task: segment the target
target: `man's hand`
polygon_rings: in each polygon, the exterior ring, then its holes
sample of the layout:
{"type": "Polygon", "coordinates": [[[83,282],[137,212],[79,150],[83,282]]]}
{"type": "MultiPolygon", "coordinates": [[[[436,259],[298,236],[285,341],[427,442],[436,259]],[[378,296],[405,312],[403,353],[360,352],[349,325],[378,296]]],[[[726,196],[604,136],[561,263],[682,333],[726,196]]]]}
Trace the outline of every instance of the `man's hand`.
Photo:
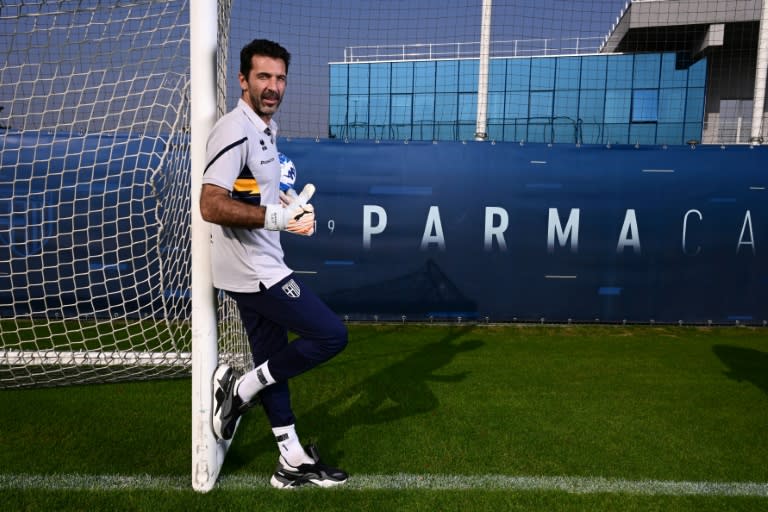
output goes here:
{"type": "Polygon", "coordinates": [[[298,195],[293,188],[284,193],[281,192],[281,204],[266,205],[265,229],[272,230],[282,230],[305,236],[312,236],[315,231],[315,216],[314,207],[308,202],[316,190],[313,184],[307,184],[298,195]]]}

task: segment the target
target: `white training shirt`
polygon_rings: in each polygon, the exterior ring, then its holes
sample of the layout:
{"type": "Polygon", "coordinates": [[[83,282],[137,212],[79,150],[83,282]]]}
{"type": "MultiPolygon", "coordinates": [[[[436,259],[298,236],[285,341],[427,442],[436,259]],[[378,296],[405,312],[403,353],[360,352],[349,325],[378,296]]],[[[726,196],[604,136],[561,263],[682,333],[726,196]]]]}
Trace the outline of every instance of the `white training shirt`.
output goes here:
{"type": "MultiPolygon", "coordinates": [[[[234,199],[257,205],[279,204],[279,184],[281,172],[276,144],[277,126],[273,120],[268,126],[241,98],[236,107],[218,120],[209,136],[206,148],[206,167],[202,183],[215,185],[227,189],[234,199]]],[[[284,262],[284,255],[280,242],[280,232],[263,229],[230,228],[214,224],[212,228],[212,247],[211,251],[213,282],[214,286],[220,289],[237,292],[258,292],[260,283],[269,288],[292,272],[284,262]]]]}

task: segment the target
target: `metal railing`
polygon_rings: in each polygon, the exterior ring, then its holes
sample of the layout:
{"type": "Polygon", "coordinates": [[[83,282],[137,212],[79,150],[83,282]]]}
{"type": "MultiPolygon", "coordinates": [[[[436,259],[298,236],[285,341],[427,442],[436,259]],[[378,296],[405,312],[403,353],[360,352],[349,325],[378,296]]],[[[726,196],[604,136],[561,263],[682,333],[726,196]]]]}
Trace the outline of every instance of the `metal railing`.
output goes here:
{"type": "MultiPolygon", "coordinates": [[[[344,63],[393,61],[479,58],[480,50],[480,42],[459,42],[455,43],[436,43],[416,44],[351,46],[344,49],[344,63]]],[[[596,53],[603,41],[603,37],[579,37],[558,39],[548,38],[491,41],[490,57],[513,57],[532,56],[575,55],[596,53]]]]}

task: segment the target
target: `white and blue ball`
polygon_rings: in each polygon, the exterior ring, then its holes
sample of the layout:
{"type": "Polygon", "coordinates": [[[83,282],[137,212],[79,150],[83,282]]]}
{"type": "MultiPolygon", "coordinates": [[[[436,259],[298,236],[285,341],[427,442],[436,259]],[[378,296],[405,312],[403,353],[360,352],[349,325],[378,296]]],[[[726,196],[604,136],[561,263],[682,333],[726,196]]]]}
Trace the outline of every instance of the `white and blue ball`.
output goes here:
{"type": "Polygon", "coordinates": [[[295,165],[288,157],[281,153],[278,153],[281,172],[280,183],[280,190],[284,192],[294,187],[297,173],[295,165]]]}

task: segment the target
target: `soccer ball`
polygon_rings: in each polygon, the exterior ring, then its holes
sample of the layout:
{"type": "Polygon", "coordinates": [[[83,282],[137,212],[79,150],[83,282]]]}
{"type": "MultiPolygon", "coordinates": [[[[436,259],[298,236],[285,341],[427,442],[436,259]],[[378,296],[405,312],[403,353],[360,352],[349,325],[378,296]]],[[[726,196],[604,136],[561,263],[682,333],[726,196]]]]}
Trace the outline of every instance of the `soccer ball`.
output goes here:
{"type": "Polygon", "coordinates": [[[284,192],[294,187],[297,173],[296,168],[292,161],[288,157],[281,153],[278,153],[281,172],[280,183],[280,190],[284,192]]]}

